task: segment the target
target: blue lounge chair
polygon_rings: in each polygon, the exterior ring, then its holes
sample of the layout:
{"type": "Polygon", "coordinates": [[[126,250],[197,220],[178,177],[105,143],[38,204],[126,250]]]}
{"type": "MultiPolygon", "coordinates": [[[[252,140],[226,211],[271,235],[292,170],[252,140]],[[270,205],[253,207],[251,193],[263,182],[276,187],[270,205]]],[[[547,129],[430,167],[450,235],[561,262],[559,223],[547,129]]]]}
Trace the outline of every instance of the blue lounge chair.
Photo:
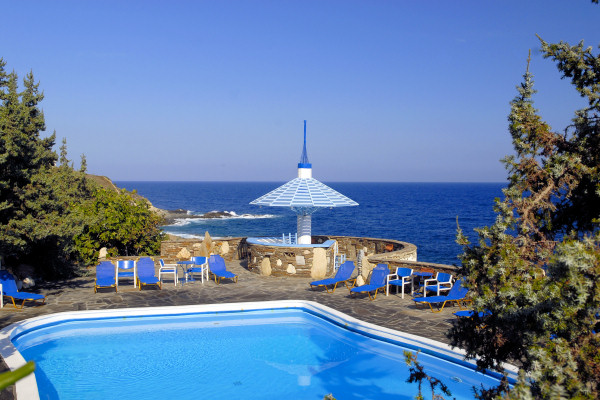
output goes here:
{"type": "Polygon", "coordinates": [[[353,261],[346,261],[339,267],[335,276],[331,278],[310,282],[309,284],[311,288],[315,287],[324,286],[327,292],[329,293],[328,286],[334,285],[331,293],[335,292],[338,283],[343,283],[349,290],[353,287],[355,283],[355,279],[351,278],[351,276],[355,268],[355,265],[353,261]],[[350,286],[348,285],[350,282],[350,286]]]}
{"type": "Polygon", "coordinates": [[[458,304],[459,308],[463,310],[462,304],[471,301],[466,299],[466,295],[469,289],[462,287],[462,280],[458,280],[452,287],[447,295],[443,296],[418,297],[413,299],[417,305],[423,303],[428,304],[432,312],[440,312],[442,311],[446,303],[449,302],[458,304]],[[432,304],[440,304],[441,302],[441,307],[436,311],[433,310],[432,304]]]}
{"type": "Polygon", "coordinates": [[[102,261],[96,268],[96,279],[94,287],[94,292],[96,293],[98,288],[110,288],[114,287],[116,292],[118,291],[115,266],[112,262],[108,261],[102,261]]]}
{"type": "MultiPolygon", "coordinates": [[[[453,313],[456,317],[461,318],[472,318],[475,314],[476,312],[473,310],[462,310],[453,313]]],[[[491,312],[488,310],[484,311],[482,311],[477,313],[478,316],[480,318],[491,315],[491,312]]]]}
{"type": "Polygon", "coordinates": [[[153,260],[149,257],[141,257],[137,262],[137,277],[139,286],[139,290],[141,290],[143,286],[152,285],[158,286],[162,290],[161,282],[155,275],[155,265],[153,260]]]}
{"type": "Polygon", "coordinates": [[[389,286],[391,285],[396,287],[396,294],[398,291],[398,287],[400,287],[402,292],[401,298],[404,298],[404,287],[412,285],[412,279],[413,269],[404,267],[397,267],[395,274],[388,275],[386,282],[386,296],[389,295],[389,286]]]}
{"type": "Polygon", "coordinates": [[[191,261],[195,263],[187,269],[186,282],[188,278],[193,281],[193,274],[201,274],[201,281],[203,284],[205,276],[208,280],[208,261],[207,257],[194,256],[196,257],[191,257],[191,261]]]}
{"type": "Polygon", "coordinates": [[[0,270],[0,283],[2,286],[2,295],[11,298],[14,307],[18,308],[15,300],[22,300],[20,308],[22,309],[24,306],[26,301],[41,301],[40,305],[45,303],[46,297],[40,294],[24,292],[20,292],[18,291],[14,276],[5,270],[0,270]]]}
{"type": "Polygon", "coordinates": [[[211,255],[209,258],[209,272],[214,275],[215,282],[218,284],[220,283],[221,279],[230,279],[236,282],[238,277],[233,273],[226,270],[226,266],[223,258],[219,255],[211,255]]]}
{"type": "Polygon", "coordinates": [[[356,293],[362,293],[366,292],[371,300],[376,299],[377,291],[386,287],[387,276],[389,275],[389,267],[385,264],[378,264],[371,273],[369,284],[364,285],[357,287],[351,289],[351,295],[354,295],[356,293]],[[372,298],[371,296],[371,292],[375,292],[372,298]]]}

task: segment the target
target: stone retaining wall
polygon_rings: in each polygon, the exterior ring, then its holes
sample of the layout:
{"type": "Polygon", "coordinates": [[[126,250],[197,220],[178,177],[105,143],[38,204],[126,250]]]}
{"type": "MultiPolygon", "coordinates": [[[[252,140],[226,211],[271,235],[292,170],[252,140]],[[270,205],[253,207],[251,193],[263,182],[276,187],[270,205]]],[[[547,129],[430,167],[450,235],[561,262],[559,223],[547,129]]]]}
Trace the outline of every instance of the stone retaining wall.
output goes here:
{"type": "Polygon", "coordinates": [[[247,266],[249,270],[267,276],[298,276],[316,278],[314,279],[322,278],[333,273],[334,267],[334,251],[333,246],[327,247],[314,247],[272,246],[260,244],[253,244],[247,243],[247,266]]]}
{"type": "MultiPolygon", "coordinates": [[[[204,239],[182,239],[168,240],[161,242],[161,257],[167,263],[173,263],[181,260],[176,256],[184,249],[192,256],[199,256],[200,245],[204,239]]],[[[221,255],[227,261],[231,261],[245,258],[245,238],[236,237],[238,238],[230,238],[212,239],[213,243],[215,247],[212,253],[221,255]]]]}
{"type": "MultiPolygon", "coordinates": [[[[222,255],[226,261],[241,260],[246,260],[248,269],[261,275],[310,277],[316,279],[334,274],[334,247],[324,248],[286,247],[248,244],[245,237],[228,238],[212,239],[215,246],[213,253],[222,255]],[[312,268],[317,258],[316,268],[312,268]]],[[[347,259],[355,262],[358,268],[357,257],[361,250],[365,251],[362,266],[358,272],[360,274],[359,283],[366,281],[373,267],[380,263],[388,264],[391,271],[400,266],[407,266],[417,271],[425,268],[437,272],[447,272],[455,274],[457,267],[448,265],[421,262],[417,262],[417,247],[410,243],[388,239],[340,236],[313,236],[313,243],[320,244],[328,240],[336,240],[338,248],[338,253],[345,254],[347,259]]],[[[183,239],[168,240],[161,243],[161,257],[168,263],[173,263],[179,260],[177,256],[184,248],[193,256],[197,255],[202,239],[183,239]]]]}

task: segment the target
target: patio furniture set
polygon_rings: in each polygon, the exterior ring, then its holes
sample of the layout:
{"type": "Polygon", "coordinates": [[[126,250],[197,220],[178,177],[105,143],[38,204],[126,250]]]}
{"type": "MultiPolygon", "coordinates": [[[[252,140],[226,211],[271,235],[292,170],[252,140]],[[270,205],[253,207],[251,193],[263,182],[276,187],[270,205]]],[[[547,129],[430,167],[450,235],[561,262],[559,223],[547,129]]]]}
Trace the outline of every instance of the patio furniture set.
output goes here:
{"type": "Polygon", "coordinates": [[[426,271],[414,271],[410,268],[397,267],[395,273],[391,273],[387,264],[378,264],[372,271],[368,284],[356,287],[356,278],[352,276],[355,266],[353,261],[346,261],[339,267],[335,276],[331,278],[310,282],[311,288],[323,286],[329,294],[330,286],[332,294],[340,283],[345,285],[353,296],[358,293],[366,293],[371,300],[375,300],[378,291],[385,291],[387,297],[390,292],[390,287],[396,287],[396,293],[400,290],[402,299],[404,298],[405,288],[409,287],[415,304],[428,304],[432,312],[441,312],[447,303],[455,303],[462,311],[464,305],[470,301],[466,296],[469,290],[463,287],[461,279],[454,281],[451,274],[440,272],[435,273],[426,271]],[[435,304],[437,307],[437,311],[433,309],[435,304]]]}
{"type": "Polygon", "coordinates": [[[120,278],[133,278],[134,286],[141,290],[143,286],[153,285],[161,289],[163,278],[170,275],[173,279],[174,285],[177,286],[178,282],[184,284],[195,280],[194,276],[200,273],[200,281],[209,280],[209,274],[213,274],[216,284],[220,283],[222,279],[230,279],[237,283],[237,275],[227,270],[223,258],[217,254],[209,257],[193,257],[188,261],[180,261],[175,264],[166,264],[163,259],[159,260],[158,278],[155,274],[155,267],[154,260],[149,257],[142,257],[138,260],[118,260],[115,265],[112,261],[102,261],[96,268],[96,279],[94,287],[95,294],[99,288],[114,288],[117,292],[120,278]],[[180,282],[178,270],[180,270],[183,277],[180,282]]]}

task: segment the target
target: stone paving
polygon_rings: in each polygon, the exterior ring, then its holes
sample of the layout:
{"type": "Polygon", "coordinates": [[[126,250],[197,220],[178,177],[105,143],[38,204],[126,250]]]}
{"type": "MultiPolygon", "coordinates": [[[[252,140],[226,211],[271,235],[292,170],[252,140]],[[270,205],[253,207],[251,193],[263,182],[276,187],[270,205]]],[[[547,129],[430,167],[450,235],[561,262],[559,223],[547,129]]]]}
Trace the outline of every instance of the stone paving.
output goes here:
{"type": "MultiPolygon", "coordinates": [[[[445,333],[451,325],[457,307],[447,306],[441,313],[432,313],[428,308],[417,308],[409,295],[402,299],[399,295],[391,294],[387,297],[382,293],[378,294],[376,300],[372,301],[365,295],[351,296],[345,287],[338,287],[335,293],[328,293],[322,288],[311,290],[308,283],[314,279],[294,277],[269,277],[261,276],[247,270],[242,263],[235,261],[227,264],[227,268],[239,276],[237,284],[226,280],[218,285],[213,281],[203,282],[198,281],[175,287],[172,280],[165,279],[161,290],[145,287],[141,292],[125,281],[121,284],[117,293],[113,290],[103,289],[94,295],[94,275],[52,283],[47,283],[40,287],[38,292],[47,295],[46,304],[41,306],[27,306],[22,310],[16,310],[11,303],[0,309],[0,327],[4,327],[17,321],[45,314],[67,311],[159,306],[241,302],[275,300],[308,300],[320,303],[361,320],[396,330],[448,343],[445,333]]],[[[0,399],[6,398],[0,394],[0,399]]],[[[0,370],[7,368],[3,365],[0,370]]]]}

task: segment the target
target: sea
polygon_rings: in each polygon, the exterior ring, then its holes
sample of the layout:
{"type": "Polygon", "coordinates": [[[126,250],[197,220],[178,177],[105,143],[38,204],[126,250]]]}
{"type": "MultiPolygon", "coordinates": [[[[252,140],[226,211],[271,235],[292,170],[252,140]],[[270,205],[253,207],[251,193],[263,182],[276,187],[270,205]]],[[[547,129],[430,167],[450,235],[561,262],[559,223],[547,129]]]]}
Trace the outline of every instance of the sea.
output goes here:
{"type": "MultiPolygon", "coordinates": [[[[403,183],[323,182],[332,188],[359,203],[356,207],[325,208],[312,215],[312,235],[335,235],[393,239],[411,243],[417,246],[417,256],[419,261],[453,265],[460,265],[459,256],[463,248],[456,243],[457,223],[472,241],[477,241],[476,228],[491,225],[495,219],[493,208],[495,198],[502,196],[502,189],[507,183],[403,183]]],[[[169,210],[183,209],[190,215],[200,215],[213,211],[225,212],[225,217],[216,219],[194,218],[181,218],[163,227],[164,232],[184,237],[203,237],[206,231],[214,238],[247,236],[251,237],[278,236],[296,232],[296,215],[289,208],[256,206],[249,203],[286,182],[184,182],[116,181],[118,187],[137,192],[148,199],[156,207],[169,210]]]]}

